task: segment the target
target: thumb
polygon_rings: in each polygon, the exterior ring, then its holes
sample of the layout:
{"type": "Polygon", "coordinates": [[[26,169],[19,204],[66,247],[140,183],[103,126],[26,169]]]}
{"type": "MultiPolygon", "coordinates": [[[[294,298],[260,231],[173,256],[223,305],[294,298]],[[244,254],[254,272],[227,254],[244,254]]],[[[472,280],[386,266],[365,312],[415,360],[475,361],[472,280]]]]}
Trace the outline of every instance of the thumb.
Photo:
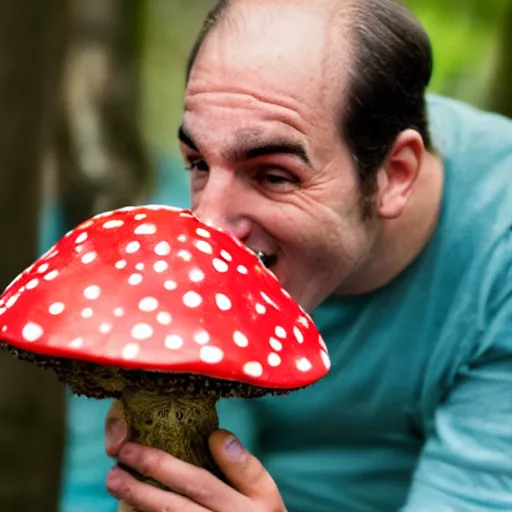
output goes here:
{"type": "Polygon", "coordinates": [[[269,500],[274,496],[280,497],[275,482],[258,459],[248,452],[234,435],[224,430],[218,430],[211,435],[209,442],[211,452],[219,468],[234,488],[249,498],[269,500]]]}
{"type": "Polygon", "coordinates": [[[117,456],[123,444],[127,441],[128,435],[128,429],[124,417],[122,403],[118,401],[114,401],[107,414],[105,425],[105,449],[108,456],[113,457],[117,456]]]}

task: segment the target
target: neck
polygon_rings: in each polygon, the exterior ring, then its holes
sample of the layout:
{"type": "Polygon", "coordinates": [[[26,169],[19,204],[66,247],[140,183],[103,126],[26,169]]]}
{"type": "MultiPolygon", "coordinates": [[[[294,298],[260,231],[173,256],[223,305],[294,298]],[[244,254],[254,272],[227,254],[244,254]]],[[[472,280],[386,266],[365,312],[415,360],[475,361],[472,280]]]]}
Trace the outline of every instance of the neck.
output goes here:
{"type": "Polygon", "coordinates": [[[418,257],[428,244],[436,229],[439,216],[443,193],[444,173],[443,164],[441,158],[431,153],[427,153],[416,182],[415,188],[408,203],[400,217],[385,221],[377,241],[370,255],[362,266],[348,278],[338,290],[335,295],[359,295],[372,292],[386,285],[394,279],[418,257]]]}

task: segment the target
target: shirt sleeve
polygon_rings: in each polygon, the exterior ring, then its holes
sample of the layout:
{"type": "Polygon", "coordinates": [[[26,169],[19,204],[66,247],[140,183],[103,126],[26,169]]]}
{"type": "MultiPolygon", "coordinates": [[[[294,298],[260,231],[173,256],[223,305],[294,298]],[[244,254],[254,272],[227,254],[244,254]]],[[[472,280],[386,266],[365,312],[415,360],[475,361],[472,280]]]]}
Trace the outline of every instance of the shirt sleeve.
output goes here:
{"type": "MultiPolygon", "coordinates": [[[[473,358],[459,369],[456,380],[443,401],[438,405],[434,418],[434,424],[417,467],[408,500],[401,512],[498,512],[512,511],[512,263],[509,271],[500,273],[501,279],[495,281],[492,300],[488,300],[489,321],[478,337],[479,342],[473,358]]],[[[511,250],[506,261],[512,260],[512,244],[505,244],[511,250]]]]}

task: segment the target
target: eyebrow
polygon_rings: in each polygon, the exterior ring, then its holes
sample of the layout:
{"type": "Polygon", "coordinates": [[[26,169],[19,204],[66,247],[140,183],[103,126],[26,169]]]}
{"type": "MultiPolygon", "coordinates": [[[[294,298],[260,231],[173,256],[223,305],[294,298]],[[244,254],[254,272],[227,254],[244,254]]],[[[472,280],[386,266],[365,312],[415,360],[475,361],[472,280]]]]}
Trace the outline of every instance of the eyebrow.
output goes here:
{"type": "MultiPolygon", "coordinates": [[[[260,140],[255,136],[242,135],[239,139],[235,147],[227,150],[224,156],[228,161],[236,163],[245,160],[254,159],[260,157],[274,155],[290,155],[298,158],[308,165],[312,164],[305,147],[301,143],[284,139],[260,140]]],[[[178,137],[180,141],[194,151],[200,152],[197,145],[192,138],[187,132],[183,126],[179,126],[178,137]]]]}

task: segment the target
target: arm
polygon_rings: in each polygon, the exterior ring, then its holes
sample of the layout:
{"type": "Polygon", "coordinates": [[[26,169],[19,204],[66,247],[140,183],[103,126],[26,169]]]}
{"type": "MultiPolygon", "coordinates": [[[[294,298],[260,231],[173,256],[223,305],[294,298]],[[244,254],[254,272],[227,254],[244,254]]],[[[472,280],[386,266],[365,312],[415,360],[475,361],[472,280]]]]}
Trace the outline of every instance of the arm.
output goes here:
{"type": "Polygon", "coordinates": [[[497,304],[492,305],[493,317],[480,337],[478,350],[469,364],[460,369],[456,383],[436,412],[433,432],[427,442],[415,474],[408,502],[401,512],[491,512],[512,510],[512,278],[510,274],[499,283],[501,297],[497,304]]]}

